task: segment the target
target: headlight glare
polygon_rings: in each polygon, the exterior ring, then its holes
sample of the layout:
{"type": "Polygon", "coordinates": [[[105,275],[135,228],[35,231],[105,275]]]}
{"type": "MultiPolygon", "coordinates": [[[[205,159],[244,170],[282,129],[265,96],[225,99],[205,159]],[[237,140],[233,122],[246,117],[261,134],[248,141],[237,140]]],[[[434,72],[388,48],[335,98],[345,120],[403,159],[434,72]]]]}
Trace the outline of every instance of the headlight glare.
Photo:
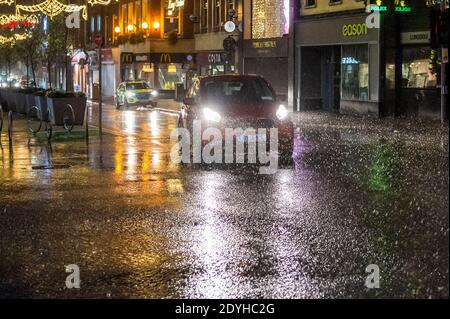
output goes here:
{"type": "Polygon", "coordinates": [[[219,122],[221,118],[220,114],[215,111],[214,111],[207,107],[203,108],[203,114],[205,119],[209,121],[218,122],[219,122]]]}
{"type": "Polygon", "coordinates": [[[130,98],[135,97],[136,94],[133,92],[127,92],[126,95],[129,99],[130,98]]]}
{"type": "Polygon", "coordinates": [[[279,120],[283,120],[284,119],[288,116],[288,112],[286,107],[282,104],[280,104],[276,112],[276,115],[279,120]]]}
{"type": "Polygon", "coordinates": [[[153,92],[152,90],[150,94],[154,97],[158,96],[158,91],[154,90],[153,92]]]}

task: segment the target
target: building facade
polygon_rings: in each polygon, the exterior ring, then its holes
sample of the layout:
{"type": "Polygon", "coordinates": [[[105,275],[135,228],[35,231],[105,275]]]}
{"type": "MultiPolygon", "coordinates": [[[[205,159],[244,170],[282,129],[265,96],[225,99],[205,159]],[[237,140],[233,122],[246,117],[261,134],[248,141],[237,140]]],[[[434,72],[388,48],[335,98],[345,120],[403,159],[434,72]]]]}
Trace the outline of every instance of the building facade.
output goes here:
{"type": "Polygon", "coordinates": [[[244,0],[244,10],[243,55],[242,60],[243,68],[243,72],[247,74],[260,74],[268,80],[278,95],[283,96],[282,99],[288,100],[290,74],[289,61],[289,36],[291,29],[292,13],[290,0],[244,0]]]}
{"type": "Polygon", "coordinates": [[[229,72],[239,72],[240,64],[240,43],[241,33],[238,28],[242,21],[242,2],[238,0],[193,0],[194,4],[194,13],[190,19],[194,27],[195,46],[195,50],[197,57],[197,71],[198,75],[206,75],[223,74],[229,72]],[[224,49],[223,43],[226,37],[232,37],[236,44],[230,55],[224,49]],[[236,27],[232,32],[225,31],[225,22],[232,21],[236,27]]]}
{"type": "MultiPolygon", "coordinates": [[[[440,49],[433,49],[431,42],[432,10],[437,10],[437,2],[432,0],[419,2],[402,1],[314,0],[301,0],[300,15],[295,21],[294,34],[295,49],[293,58],[295,73],[293,82],[294,110],[319,110],[358,114],[371,114],[377,116],[413,116],[440,117],[440,49]]],[[[448,68],[448,63],[443,64],[448,68]]]]}
{"type": "MultiPolygon", "coordinates": [[[[97,35],[103,36],[104,44],[102,51],[102,94],[111,96],[120,82],[128,80],[146,80],[154,87],[164,91],[173,92],[178,83],[184,84],[195,66],[195,60],[193,26],[189,18],[193,11],[193,1],[175,0],[113,0],[109,5],[92,7],[86,24],[87,28],[87,42],[92,44],[97,35]]],[[[92,80],[92,88],[98,81],[98,57],[92,57],[90,63],[92,74],[87,76],[92,80]]],[[[87,51],[94,56],[99,56],[95,51],[87,51]]]]}

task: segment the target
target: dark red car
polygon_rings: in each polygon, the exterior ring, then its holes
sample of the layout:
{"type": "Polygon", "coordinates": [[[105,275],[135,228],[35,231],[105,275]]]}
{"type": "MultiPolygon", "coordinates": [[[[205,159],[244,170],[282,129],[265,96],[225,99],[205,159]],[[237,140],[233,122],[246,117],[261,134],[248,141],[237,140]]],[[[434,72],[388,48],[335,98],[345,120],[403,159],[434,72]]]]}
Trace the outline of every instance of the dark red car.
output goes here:
{"type": "Polygon", "coordinates": [[[194,81],[183,102],[182,108],[179,115],[178,126],[186,128],[192,132],[193,120],[201,120],[203,131],[207,127],[216,127],[222,130],[226,128],[266,128],[268,132],[270,128],[278,128],[278,150],[283,160],[292,158],[294,135],[294,126],[289,118],[287,109],[277,98],[275,92],[265,79],[256,75],[217,75],[200,77],[194,81]]]}

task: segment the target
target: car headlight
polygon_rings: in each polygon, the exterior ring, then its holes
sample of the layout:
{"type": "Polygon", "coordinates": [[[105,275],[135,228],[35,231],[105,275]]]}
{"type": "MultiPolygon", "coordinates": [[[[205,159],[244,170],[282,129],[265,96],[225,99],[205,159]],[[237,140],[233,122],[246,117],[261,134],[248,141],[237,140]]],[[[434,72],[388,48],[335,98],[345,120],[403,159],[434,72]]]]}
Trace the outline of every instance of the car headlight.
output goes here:
{"type": "Polygon", "coordinates": [[[133,92],[127,92],[126,95],[129,99],[130,98],[135,97],[136,94],[133,92]]]}
{"type": "Polygon", "coordinates": [[[206,107],[204,108],[203,109],[203,114],[205,119],[211,121],[215,122],[219,122],[221,118],[220,114],[214,111],[207,107],[206,107]]]}
{"type": "Polygon", "coordinates": [[[14,87],[19,87],[20,86],[20,82],[19,84],[18,82],[14,84],[14,87]]]}
{"type": "Polygon", "coordinates": [[[288,114],[288,112],[286,108],[283,104],[280,104],[276,112],[276,115],[279,120],[282,120],[286,118],[288,114]]]}
{"type": "Polygon", "coordinates": [[[150,94],[154,97],[158,96],[158,93],[155,89],[153,92],[152,90],[150,94]]]}

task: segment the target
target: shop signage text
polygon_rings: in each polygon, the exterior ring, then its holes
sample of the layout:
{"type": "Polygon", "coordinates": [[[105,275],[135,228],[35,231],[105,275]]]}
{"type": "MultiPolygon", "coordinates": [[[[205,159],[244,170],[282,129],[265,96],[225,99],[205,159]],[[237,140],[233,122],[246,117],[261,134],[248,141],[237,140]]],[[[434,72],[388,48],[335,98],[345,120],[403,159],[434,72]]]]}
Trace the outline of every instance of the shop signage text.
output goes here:
{"type": "Polygon", "coordinates": [[[135,62],[148,62],[148,55],[144,54],[136,54],[135,57],[135,62]]]}
{"type": "Polygon", "coordinates": [[[221,54],[219,53],[212,53],[208,54],[208,62],[212,64],[220,64],[221,62],[221,54]]]}
{"type": "Polygon", "coordinates": [[[252,44],[253,48],[257,49],[268,48],[275,48],[277,46],[277,42],[275,41],[254,41],[252,44]]]}
{"type": "Polygon", "coordinates": [[[134,54],[130,52],[122,52],[120,58],[121,64],[132,64],[133,62],[133,60],[134,54]]]}
{"type": "Polygon", "coordinates": [[[425,43],[429,43],[430,39],[430,31],[423,31],[419,32],[405,32],[401,33],[401,43],[404,44],[414,44],[425,43]]]}
{"type": "Polygon", "coordinates": [[[386,0],[374,0],[376,1],[371,1],[370,8],[371,10],[375,11],[384,12],[393,11],[397,13],[410,12],[412,11],[412,7],[409,4],[409,0],[394,0],[392,5],[391,0],[388,1],[386,0]]]}
{"type": "Polygon", "coordinates": [[[354,23],[352,24],[344,24],[342,27],[342,35],[345,36],[360,36],[367,35],[367,25],[364,23],[354,23]]]}

